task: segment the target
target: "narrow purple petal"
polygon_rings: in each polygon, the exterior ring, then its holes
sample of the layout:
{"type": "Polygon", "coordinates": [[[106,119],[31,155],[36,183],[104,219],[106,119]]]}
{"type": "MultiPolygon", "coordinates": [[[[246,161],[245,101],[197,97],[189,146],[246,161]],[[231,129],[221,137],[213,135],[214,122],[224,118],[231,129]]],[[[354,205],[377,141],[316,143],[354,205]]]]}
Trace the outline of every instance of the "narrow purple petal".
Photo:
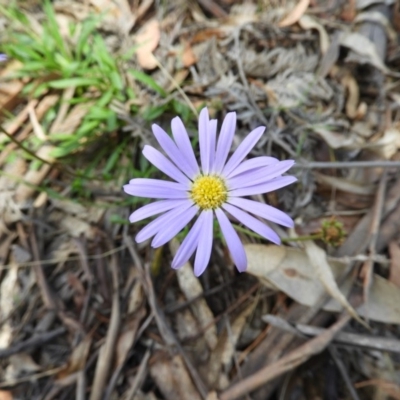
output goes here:
{"type": "Polygon", "coordinates": [[[194,177],[200,173],[199,167],[187,132],[182,121],[179,117],[175,117],[171,122],[171,127],[174,139],[182,155],[186,159],[189,170],[188,171],[190,177],[194,177]]]}
{"type": "Polygon", "coordinates": [[[124,191],[128,194],[133,196],[153,198],[176,199],[183,199],[188,198],[188,193],[183,185],[179,183],[152,179],[137,178],[137,179],[130,180],[129,184],[124,185],[124,191]]]}
{"type": "Polygon", "coordinates": [[[293,220],[285,213],[278,209],[269,205],[246,199],[235,197],[230,197],[228,201],[229,203],[255,215],[273,222],[290,228],[294,226],[293,220]]]}
{"type": "Polygon", "coordinates": [[[240,222],[244,225],[258,234],[269,240],[274,243],[280,245],[281,241],[278,235],[268,226],[252,216],[236,207],[229,204],[224,204],[223,208],[236,218],[240,222]]]}
{"type": "Polygon", "coordinates": [[[233,177],[251,170],[255,170],[264,167],[278,163],[279,161],[277,158],[265,156],[259,156],[261,157],[257,157],[247,160],[244,161],[233,170],[226,178],[233,178],[233,177]]]}
{"type": "Polygon", "coordinates": [[[240,163],[247,155],[252,149],[261,137],[265,129],[266,128],[261,126],[253,130],[243,141],[238,147],[231,157],[228,161],[223,170],[222,173],[225,176],[229,175],[240,163]]]}
{"type": "Polygon", "coordinates": [[[180,150],[172,139],[162,128],[155,124],[153,124],[152,127],[153,133],[160,146],[167,155],[176,166],[191,179],[196,175],[193,171],[188,162],[180,150]]]}
{"type": "Polygon", "coordinates": [[[130,222],[133,223],[144,219],[164,212],[175,208],[184,206],[187,202],[191,202],[189,199],[181,200],[177,200],[171,199],[173,200],[163,200],[148,204],[138,209],[131,214],[129,218],[130,222]]]}
{"type": "Polygon", "coordinates": [[[215,211],[220,227],[233,260],[239,272],[244,272],[247,267],[247,259],[245,251],[243,246],[237,233],[223,211],[220,208],[215,211]]]}
{"type": "Polygon", "coordinates": [[[250,186],[252,186],[268,182],[275,178],[279,177],[293,166],[294,162],[293,160],[287,160],[285,161],[280,161],[280,162],[267,167],[256,169],[258,170],[251,170],[243,173],[233,178],[227,180],[227,183],[230,190],[238,189],[250,186]]]}
{"type": "Polygon", "coordinates": [[[215,169],[214,167],[216,173],[221,173],[222,171],[231,148],[236,126],[236,112],[232,112],[227,114],[223,122],[220,133],[217,146],[215,160],[215,169]]]}
{"type": "Polygon", "coordinates": [[[135,238],[136,242],[140,243],[150,238],[155,235],[160,231],[164,230],[173,220],[179,218],[179,216],[191,207],[192,207],[192,203],[189,202],[181,207],[175,208],[169,211],[158,217],[143,228],[139,231],[135,238]]]}
{"type": "Polygon", "coordinates": [[[215,163],[216,143],[217,124],[217,120],[215,119],[209,121],[209,125],[208,129],[209,135],[209,147],[210,151],[209,162],[209,169],[211,173],[215,173],[214,167],[215,163]]]}
{"type": "Polygon", "coordinates": [[[199,139],[200,155],[202,170],[203,174],[208,174],[210,170],[210,152],[209,129],[209,116],[207,108],[203,108],[200,113],[198,127],[199,139]]]}
{"type": "Polygon", "coordinates": [[[247,196],[265,193],[271,192],[281,188],[290,184],[298,180],[293,176],[284,176],[282,177],[276,178],[272,180],[265,183],[247,187],[246,188],[236,189],[229,192],[229,196],[236,197],[247,196]]]}
{"type": "Polygon", "coordinates": [[[196,214],[200,207],[194,205],[190,208],[180,214],[179,213],[179,218],[174,219],[161,230],[157,234],[152,241],[151,246],[155,248],[159,247],[163,245],[169,241],[181,231],[193,218],[196,214]]]}
{"type": "Polygon", "coordinates": [[[199,276],[203,273],[206,268],[208,264],[210,259],[213,239],[213,214],[212,210],[207,210],[202,212],[204,215],[204,219],[199,239],[196,255],[194,267],[194,272],[195,276],[199,276]]]}
{"type": "Polygon", "coordinates": [[[190,187],[191,181],[170,161],[160,152],[154,148],[150,146],[146,145],[142,152],[145,157],[156,167],[165,174],[176,181],[184,185],[188,190],[190,187]]]}
{"type": "Polygon", "coordinates": [[[183,241],[176,254],[172,262],[172,268],[177,269],[181,268],[189,259],[197,248],[198,243],[200,235],[203,230],[204,221],[205,219],[205,215],[203,211],[200,215],[187,235],[183,241]]]}

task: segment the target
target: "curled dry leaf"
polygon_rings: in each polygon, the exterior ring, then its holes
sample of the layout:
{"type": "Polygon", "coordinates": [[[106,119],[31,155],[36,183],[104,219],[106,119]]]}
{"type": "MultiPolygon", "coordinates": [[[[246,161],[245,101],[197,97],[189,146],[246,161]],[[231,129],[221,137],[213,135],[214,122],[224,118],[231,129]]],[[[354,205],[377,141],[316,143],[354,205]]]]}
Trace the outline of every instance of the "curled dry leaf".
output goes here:
{"type": "Polygon", "coordinates": [[[358,14],[354,20],[354,23],[370,22],[378,24],[385,29],[385,33],[392,42],[396,42],[397,35],[395,30],[392,27],[389,20],[383,13],[376,11],[365,11],[358,14]]]}
{"type": "Polygon", "coordinates": [[[154,19],[149,21],[148,21],[136,36],[135,41],[139,46],[136,52],[139,64],[142,68],[147,69],[155,69],[158,63],[153,54],[153,52],[157,47],[159,43],[160,37],[160,29],[159,22],[154,19]]]}
{"type": "MultiPolygon", "coordinates": [[[[326,291],[320,280],[316,275],[308,256],[305,251],[282,246],[251,244],[245,246],[248,262],[248,272],[258,277],[262,283],[267,280],[280,290],[299,303],[308,306],[313,306],[326,291]]],[[[357,309],[358,315],[378,322],[400,324],[400,289],[390,282],[378,275],[374,274],[373,281],[368,302],[357,309]]],[[[348,264],[338,259],[327,257],[326,261],[330,267],[332,274],[335,279],[340,276],[348,264]]],[[[337,301],[332,299],[324,307],[325,311],[340,312],[343,308],[337,301]]],[[[348,294],[353,283],[350,276],[343,284],[340,289],[344,296],[348,294]]]]}
{"type": "Polygon", "coordinates": [[[316,29],[318,31],[319,35],[320,49],[322,54],[325,54],[329,48],[330,42],[328,34],[325,29],[323,25],[319,23],[316,19],[308,15],[302,15],[298,22],[301,27],[306,30],[312,29],[316,29]]]}
{"type": "Polygon", "coordinates": [[[348,33],[343,33],[340,37],[340,43],[341,45],[350,49],[361,57],[360,59],[360,63],[367,62],[383,72],[390,72],[381,59],[374,43],[362,34],[355,32],[350,32],[348,33]]]}
{"type": "Polygon", "coordinates": [[[300,0],[297,4],[285,18],[279,22],[278,26],[280,27],[284,27],[292,25],[299,21],[299,20],[303,15],[306,11],[309,5],[310,1],[311,0],[300,0]]]}
{"type": "Polygon", "coordinates": [[[393,126],[388,128],[383,134],[376,142],[368,143],[368,148],[378,154],[382,157],[386,159],[390,159],[391,157],[395,155],[400,147],[400,131],[397,126],[393,126]]]}
{"type": "Polygon", "coordinates": [[[354,119],[358,116],[359,94],[359,89],[358,84],[355,78],[350,74],[345,74],[341,81],[342,85],[346,88],[347,92],[346,108],[346,114],[350,119],[354,119]]]}
{"type": "Polygon", "coordinates": [[[343,306],[348,311],[350,315],[362,324],[365,324],[354,309],[349,303],[337,285],[334,275],[330,266],[327,261],[327,257],[326,252],[312,241],[305,241],[304,244],[306,253],[307,253],[309,261],[321,283],[323,284],[327,292],[343,306]]]}

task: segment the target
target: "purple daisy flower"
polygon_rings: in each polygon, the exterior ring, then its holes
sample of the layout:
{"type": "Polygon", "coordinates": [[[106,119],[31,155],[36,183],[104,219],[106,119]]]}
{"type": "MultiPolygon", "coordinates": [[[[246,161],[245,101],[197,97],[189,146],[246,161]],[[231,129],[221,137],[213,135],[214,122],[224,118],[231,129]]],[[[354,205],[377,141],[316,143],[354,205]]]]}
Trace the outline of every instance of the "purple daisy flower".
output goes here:
{"type": "Polygon", "coordinates": [[[8,60],[7,55],[0,53],[0,62],[3,62],[7,60],[7,58],[8,60]]]}
{"type": "Polygon", "coordinates": [[[171,121],[173,139],[158,125],[152,125],[154,135],[167,157],[153,147],[146,145],[143,150],[143,155],[157,168],[176,182],[139,178],[131,180],[124,188],[125,193],[134,196],[154,198],[162,200],[143,206],[131,214],[130,222],[136,222],[158,214],[162,214],[147,225],[138,233],[135,239],[139,243],[154,237],[151,243],[152,247],[159,247],[171,240],[198,214],[198,218],[183,241],[172,262],[172,267],[178,269],[186,263],[196,250],[194,272],[197,277],[204,272],[210,260],[213,238],[213,219],[215,214],[236,267],[241,272],[247,268],[247,260],[244,248],[227,215],[231,215],[248,228],[274,243],[280,244],[280,238],[271,228],[253,216],[268,220],[287,227],[293,227],[293,220],[285,213],[271,206],[242,197],[270,192],[291,184],[297,180],[294,176],[282,176],[295,162],[291,160],[281,161],[272,157],[262,156],[247,160],[245,158],[263,134],[265,127],[257,127],[244,139],[228,160],[228,155],[232,144],[236,123],[236,112],[229,113],[224,120],[217,141],[217,121],[209,119],[208,110],[204,107],[199,116],[199,140],[201,169],[198,164],[188,135],[182,121],[178,116],[171,121]]]}

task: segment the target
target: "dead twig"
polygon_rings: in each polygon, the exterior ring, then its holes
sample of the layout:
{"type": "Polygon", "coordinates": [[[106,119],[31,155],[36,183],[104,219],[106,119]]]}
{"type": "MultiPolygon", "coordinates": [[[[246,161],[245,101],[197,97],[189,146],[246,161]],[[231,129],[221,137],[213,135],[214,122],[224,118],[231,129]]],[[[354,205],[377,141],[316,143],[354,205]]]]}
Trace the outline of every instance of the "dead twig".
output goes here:
{"type": "Polygon", "coordinates": [[[119,278],[117,256],[115,254],[111,255],[110,264],[112,280],[112,287],[113,291],[112,296],[112,309],[110,322],[105,342],[100,351],[96,366],[95,376],[92,387],[92,391],[90,396],[90,400],[100,400],[103,395],[103,390],[107,382],[108,375],[111,367],[115,351],[115,346],[119,330],[121,319],[120,310],[119,287],[119,278]]]}
{"type": "MultiPolygon", "coordinates": [[[[387,174],[385,170],[382,176],[380,182],[376,196],[375,203],[373,210],[373,217],[371,223],[370,230],[370,234],[369,255],[373,258],[376,254],[376,246],[383,210],[386,190],[387,178],[387,174]]],[[[372,284],[372,279],[373,263],[372,259],[368,259],[364,264],[361,271],[364,279],[363,293],[364,301],[368,305],[369,292],[372,284]]]]}
{"type": "Polygon", "coordinates": [[[216,2],[209,0],[198,0],[199,3],[208,11],[214,16],[218,18],[222,18],[227,16],[228,15],[216,2]]]}
{"type": "Polygon", "coordinates": [[[336,349],[335,347],[331,345],[332,346],[328,346],[328,350],[338,369],[341,374],[343,379],[350,394],[353,400],[360,400],[360,399],[352,383],[348,373],[342,360],[338,354],[336,349]]]}
{"type": "Polygon", "coordinates": [[[145,354],[140,363],[139,368],[135,377],[132,383],[128,393],[126,396],[126,400],[133,400],[137,391],[140,387],[144,380],[147,373],[147,367],[148,363],[151,353],[150,349],[148,349],[145,354]]]}
{"type": "MultiPolygon", "coordinates": [[[[334,338],[332,342],[333,344],[338,345],[352,346],[361,348],[398,353],[400,353],[400,340],[382,337],[345,332],[339,332],[334,338]]],[[[327,330],[320,327],[302,324],[292,324],[282,318],[268,314],[261,319],[273,326],[303,338],[308,337],[313,337],[321,334],[327,330]]]]}
{"type": "Polygon", "coordinates": [[[52,331],[36,335],[33,337],[21,342],[17,343],[11,347],[4,349],[0,349],[0,359],[8,357],[14,354],[22,352],[28,349],[32,349],[50,341],[66,332],[66,330],[63,326],[52,331]]]}
{"type": "Polygon", "coordinates": [[[360,161],[326,162],[305,162],[301,160],[295,164],[292,168],[309,169],[331,169],[354,168],[400,168],[400,161],[360,161]]]}

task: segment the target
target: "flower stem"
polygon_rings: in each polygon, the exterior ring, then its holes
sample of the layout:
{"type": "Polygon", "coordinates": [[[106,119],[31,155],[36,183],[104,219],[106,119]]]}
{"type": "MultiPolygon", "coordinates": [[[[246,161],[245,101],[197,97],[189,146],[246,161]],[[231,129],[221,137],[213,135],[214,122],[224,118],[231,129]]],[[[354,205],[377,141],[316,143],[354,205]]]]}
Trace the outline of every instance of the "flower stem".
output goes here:
{"type": "MultiPolygon", "coordinates": [[[[321,235],[319,234],[316,234],[312,235],[307,235],[295,237],[281,238],[282,243],[298,241],[315,240],[321,239],[321,235]]],[[[245,234],[252,237],[259,239],[265,239],[264,237],[253,232],[236,224],[232,224],[236,230],[245,234]]]]}

